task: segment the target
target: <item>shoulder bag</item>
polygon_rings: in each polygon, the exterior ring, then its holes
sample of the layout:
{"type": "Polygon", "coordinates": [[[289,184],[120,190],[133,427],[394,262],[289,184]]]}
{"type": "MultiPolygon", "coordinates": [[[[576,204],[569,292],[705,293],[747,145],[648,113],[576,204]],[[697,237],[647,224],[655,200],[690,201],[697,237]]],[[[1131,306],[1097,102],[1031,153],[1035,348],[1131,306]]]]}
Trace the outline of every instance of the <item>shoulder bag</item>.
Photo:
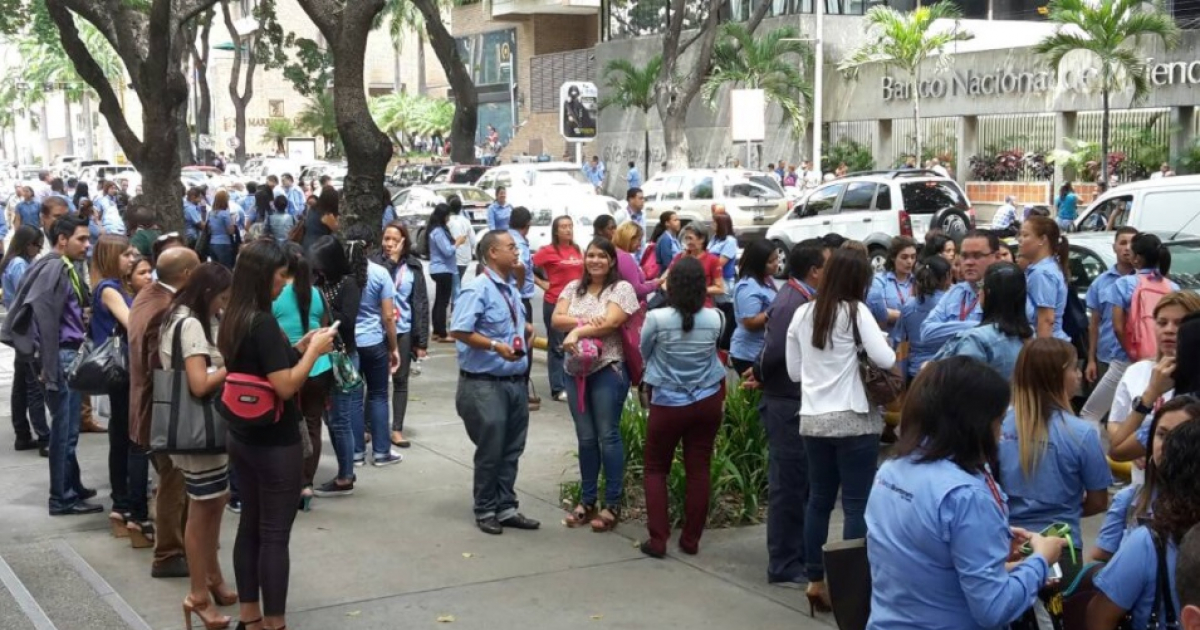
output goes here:
{"type": "Polygon", "coordinates": [[[153,376],[153,400],[149,448],[151,452],[174,454],[204,454],[223,453],[226,449],[226,420],[213,410],[213,396],[198,398],[192,395],[186,379],[181,337],[182,326],[186,319],[182,319],[174,325],[171,367],[155,370],[153,376]]]}
{"type": "MultiPolygon", "coordinates": [[[[346,347],[339,332],[334,336],[333,349],[328,355],[331,362],[332,372],[337,390],[342,393],[349,393],[362,386],[363,380],[359,371],[346,351],[346,347]]],[[[320,293],[325,303],[325,313],[332,313],[331,306],[333,302],[332,297],[327,289],[321,289],[320,293]]]]}
{"type": "Polygon", "coordinates": [[[884,369],[876,366],[867,354],[863,345],[858,325],[858,314],[857,303],[848,312],[851,322],[857,357],[858,367],[868,401],[873,405],[885,406],[899,398],[904,391],[904,378],[894,369],[884,369]]]}
{"type": "Polygon", "coordinates": [[[112,386],[118,386],[129,383],[128,356],[121,338],[117,333],[118,326],[103,344],[95,346],[91,340],[86,340],[81,347],[75,359],[67,369],[67,383],[72,390],[83,394],[94,395],[106,395],[112,386]]]}

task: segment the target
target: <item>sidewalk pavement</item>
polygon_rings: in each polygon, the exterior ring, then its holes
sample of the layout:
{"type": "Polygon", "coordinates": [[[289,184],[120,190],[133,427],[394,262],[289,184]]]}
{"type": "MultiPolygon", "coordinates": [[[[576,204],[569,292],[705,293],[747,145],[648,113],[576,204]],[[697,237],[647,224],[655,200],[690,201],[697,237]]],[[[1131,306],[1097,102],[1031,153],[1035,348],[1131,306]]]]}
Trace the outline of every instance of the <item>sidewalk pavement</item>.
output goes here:
{"type": "MultiPolygon", "coordinates": [[[[475,529],[471,508],[471,445],[454,411],[455,365],[452,346],[436,344],[420,375],[413,378],[405,433],[414,443],[400,466],[360,469],[354,497],[314,500],[312,512],[299,514],[292,534],[288,626],[292,630],[414,628],[560,630],[565,627],[614,628],[738,628],[806,630],[833,627],[831,616],[809,619],[802,591],[766,585],[765,528],[757,526],[706,532],[699,556],[670,555],[665,561],[646,558],[634,546],[646,536],[643,524],[626,522],[610,535],[563,528],[558,484],[577,477],[574,430],[566,406],[543,397],[542,410],[534,413],[518,483],[523,513],[543,522],[541,531],[488,536],[475,529]]],[[[51,518],[47,514],[48,465],[33,452],[14,453],[7,403],[11,379],[11,349],[0,350],[0,502],[6,507],[0,522],[0,628],[7,630],[138,630],[178,628],[186,580],[149,578],[151,551],[134,549],[109,534],[106,514],[51,518]]],[[[79,454],[85,485],[98,489],[107,508],[106,435],[83,434],[79,454]]],[[[233,583],[231,556],[238,516],[224,514],[221,557],[226,579],[233,583]]],[[[333,477],[336,463],[327,437],[317,481],[333,477]]],[[[547,392],[544,363],[535,361],[534,374],[539,391],[547,392]]],[[[836,512],[832,532],[841,534],[836,512]]],[[[236,617],[236,606],[223,611],[236,617]]]]}

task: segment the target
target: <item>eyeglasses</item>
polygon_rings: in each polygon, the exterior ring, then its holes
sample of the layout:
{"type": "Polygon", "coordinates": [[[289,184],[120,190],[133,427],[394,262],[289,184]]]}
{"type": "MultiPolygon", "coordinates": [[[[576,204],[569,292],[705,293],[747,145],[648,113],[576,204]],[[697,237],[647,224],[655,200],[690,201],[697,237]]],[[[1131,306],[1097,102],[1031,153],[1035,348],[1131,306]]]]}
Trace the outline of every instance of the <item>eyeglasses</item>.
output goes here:
{"type": "Polygon", "coordinates": [[[986,253],[978,253],[974,252],[968,253],[964,252],[959,255],[962,259],[967,260],[982,260],[982,259],[994,256],[996,253],[995,251],[991,251],[986,253]]]}

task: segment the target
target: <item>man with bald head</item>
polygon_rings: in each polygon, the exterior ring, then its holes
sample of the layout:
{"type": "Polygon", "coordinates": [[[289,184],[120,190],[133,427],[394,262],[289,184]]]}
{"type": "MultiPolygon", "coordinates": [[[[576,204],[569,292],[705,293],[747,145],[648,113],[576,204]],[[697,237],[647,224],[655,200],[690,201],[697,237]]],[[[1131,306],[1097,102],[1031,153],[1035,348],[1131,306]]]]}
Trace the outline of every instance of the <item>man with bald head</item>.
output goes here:
{"type": "MultiPolygon", "coordinates": [[[[145,496],[149,474],[145,452],[149,444],[152,401],[153,370],[158,367],[160,328],[174,295],[186,284],[193,270],[201,264],[195,251],[181,245],[163,250],[157,260],[157,281],[139,292],[130,310],[128,331],[129,339],[130,404],[129,415],[130,440],[141,455],[131,454],[129,463],[130,493],[140,492],[145,496]]],[[[155,508],[155,550],[151,577],[188,577],[183,540],[183,525],[186,514],[186,498],[182,473],[172,465],[168,456],[156,453],[151,459],[160,479],[155,508]]]]}

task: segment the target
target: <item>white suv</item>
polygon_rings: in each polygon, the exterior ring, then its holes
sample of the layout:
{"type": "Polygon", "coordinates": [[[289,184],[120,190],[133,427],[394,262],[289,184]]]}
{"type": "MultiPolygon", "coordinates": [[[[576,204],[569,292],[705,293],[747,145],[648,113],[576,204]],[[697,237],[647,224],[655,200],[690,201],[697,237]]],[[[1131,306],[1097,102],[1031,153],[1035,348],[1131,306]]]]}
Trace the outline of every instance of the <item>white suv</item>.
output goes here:
{"type": "Polygon", "coordinates": [[[888,247],[894,236],[909,236],[921,243],[929,229],[939,229],[958,240],[975,225],[975,211],[965,194],[955,181],[927,170],[908,169],[855,173],[820,185],[795,204],[794,210],[771,226],[767,235],[785,260],[788,251],[798,242],[832,233],[862,242],[868,247],[873,267],[882,269],[888,247]]]}
{"type": "Polygon", "coordinates": [[[770,176],[759,172],[740,169],[688,169],[658,173],[645,184],[643,191],[646,201],[645,210],[648,229],[652,230],[663,212],[674,211],[684,224],[695,221],[708,225],[712,222],[712,210],[715,205],[723,205],[733,224],[735,233],[740,242],[764,235],[771,224],[788,212],[790,204],[778,183],[770,176]]]}

